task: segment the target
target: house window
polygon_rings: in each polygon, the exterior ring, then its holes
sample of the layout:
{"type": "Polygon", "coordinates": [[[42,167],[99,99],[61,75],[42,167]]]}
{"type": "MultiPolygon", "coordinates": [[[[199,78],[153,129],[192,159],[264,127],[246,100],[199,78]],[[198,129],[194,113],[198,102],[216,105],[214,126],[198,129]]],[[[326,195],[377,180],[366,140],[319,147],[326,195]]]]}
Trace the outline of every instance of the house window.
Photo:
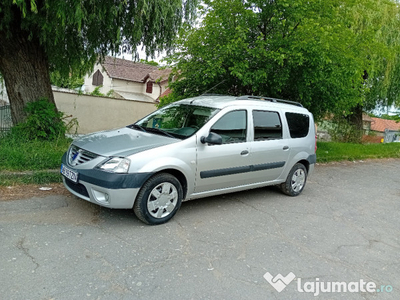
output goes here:
{"type": "Polygon", "coordinates": [[[147,83],[146,89],[146,93],[152,93],[153,91],[153,83],[149,81],[147,83]]]}
{"type": "Polygon", "coordinates": [[[103,76],[99,70],[97,70],[93,75],[92,85],[96,86],[100,86],[103,85],[103,76]]]}

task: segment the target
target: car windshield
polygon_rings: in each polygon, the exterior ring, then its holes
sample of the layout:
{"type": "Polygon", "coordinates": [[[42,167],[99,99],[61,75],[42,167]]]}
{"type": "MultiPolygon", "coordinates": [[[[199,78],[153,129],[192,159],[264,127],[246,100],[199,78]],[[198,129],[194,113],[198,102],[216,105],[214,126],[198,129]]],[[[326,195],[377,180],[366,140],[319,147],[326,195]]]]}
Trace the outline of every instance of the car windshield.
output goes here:
{"type": "Polygon", "coordinates": [[[196,132],[213,116],[219,111],[219,109],[199,106],[184,104],[178,104],[174,105],[171,105],[156,111],[148,116],[142,119],[129,127],[139,130],[151,132],[157,134],[162,134],[166,136],[172,136],[177,138],[184,139],[191,136],[196,132]]]}

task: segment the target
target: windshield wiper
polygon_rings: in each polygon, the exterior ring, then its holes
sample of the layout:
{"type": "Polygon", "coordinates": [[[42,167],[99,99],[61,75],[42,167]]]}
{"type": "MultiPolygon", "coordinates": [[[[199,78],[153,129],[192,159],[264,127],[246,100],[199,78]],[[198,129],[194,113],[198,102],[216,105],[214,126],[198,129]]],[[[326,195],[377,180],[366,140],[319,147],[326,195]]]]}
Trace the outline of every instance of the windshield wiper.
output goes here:
{"type": "Polygon", "coordinates": [[[151,132],[164,134],[164,135],[175,139],[176,137],[173,135],[169,133],[158,128],[146,128],[146,130],[151,132]]]}
{"type": "Polygon", "coordinates": [[[127,127],[138,129],[144,132],[146,132],[146,129],[143,127],[139,125],[135,124],[132,124],[127,127]]]}

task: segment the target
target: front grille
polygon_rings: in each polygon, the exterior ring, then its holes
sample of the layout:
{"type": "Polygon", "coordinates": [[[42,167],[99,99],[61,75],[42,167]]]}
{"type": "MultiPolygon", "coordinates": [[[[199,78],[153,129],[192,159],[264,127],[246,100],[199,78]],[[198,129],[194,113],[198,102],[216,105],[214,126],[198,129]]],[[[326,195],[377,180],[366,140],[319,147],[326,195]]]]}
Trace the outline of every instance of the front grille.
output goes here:
{"type": "Polygon", "coordinates": [[[67,179],[65,179],[65,182],[68,187],[77,193],[88,198],[90,198],[87,190],[85,186],[79,183],[75,183],[67,179]]]}
{"type": "Polygon", "coordinates": [[[69,164],[73,166],[76,166],[90,161],[98,157],[98,155],[94,153],[84,150],[73,145],[70,147],[69,154],[69,164]]]}

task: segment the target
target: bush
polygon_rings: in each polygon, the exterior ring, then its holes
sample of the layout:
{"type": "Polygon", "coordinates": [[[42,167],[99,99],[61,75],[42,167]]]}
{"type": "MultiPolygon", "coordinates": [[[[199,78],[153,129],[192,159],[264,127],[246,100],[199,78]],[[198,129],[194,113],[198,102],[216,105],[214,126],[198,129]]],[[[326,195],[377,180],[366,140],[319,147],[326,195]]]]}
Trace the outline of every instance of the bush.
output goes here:
{"type": "Polygon", "coordinates": [[[333,120],[332,125],[328,130],[329,135],[332,137],[332,141],[336,142],[347,143],[359,143],[361,142],[360,137],[362,137],[362,130],[361,130],[357,128],[349,122],[346,118],[342,117],[335,117],[333,120]]]}
{"type": "Polygon", "coordinates": [[[27,140],[53,140],[65,137],[66,132],[76,126],[77,126],[77,120],[73,119],[68,122],[64,122],[68,117],[64,116],[64,113],[57,111],[55,105],[51,103],[45,98],[42,98],[36,101],[28,103],[25,108],[27,115],[25,122],[18,124],[12,128],[11,135],[27,140]]]}
{"type": "Polygon", "coordinates": [[[90,93],[89,94],[89,95],[96,96],[100,96],[105,97],[105,95],[104,94],[100,92],[100,88],[102,88],[102,86],[98,86],[90,93]]]}
{"type": "Polygon", "coordinates": [[[184,99],[184,97],[183,96],[179,96],[177,95],[172,91],[171,93],[164,96],[160,98],[160,101],[157,107],[160,108],[167,105],[180,100],[184,99]]]}

